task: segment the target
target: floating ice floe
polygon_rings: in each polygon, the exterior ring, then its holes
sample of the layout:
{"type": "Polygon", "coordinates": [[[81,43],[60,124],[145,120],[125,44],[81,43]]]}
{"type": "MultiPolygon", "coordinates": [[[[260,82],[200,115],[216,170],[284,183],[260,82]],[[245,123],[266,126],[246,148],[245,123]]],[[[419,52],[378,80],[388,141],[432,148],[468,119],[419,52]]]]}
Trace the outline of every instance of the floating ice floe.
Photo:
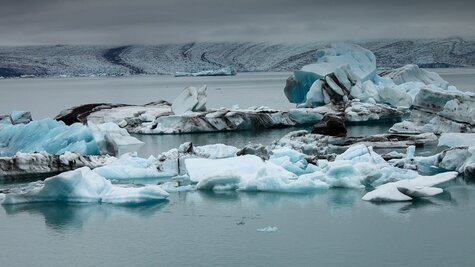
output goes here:
{"type": "Polygon", "coordinates": [[[129,180],[136,179],[146,179],[166,177],[170,177],[170,173],[159,172],[156,165],[157,161],[155,157],[151,156],[147,159],[138,157],[136,154],[125,154],[118,158],[110,158],[108,162],[102,166],[94,169],[93,171],[98,174],[107,179],[111,179],[118,180],[125,179],[129,180]]]}
{"type": "Polygon", "coordinates": [[[85,166],[90,168],[94,168],[105,165],[109,161],[111,157],[107,155],[103,156],[84,156],[78,153],[66,151],[64,154],[59,155],[49,154],[44,152],[40,153],[23,153],[19,152],[11,157],[0,157],[0,177],[6,178],[12,180],[19,180],[23,178],[31,179],[31,177],[38,176],[51,175],[62,172],[76,169],[85,166]]]}
{"type": "MultiPolygon", "coordinates": [[[[343,153],[337,156],[334,161],[318,160],[314,163],[307,163],[304,155],[290,149],[278,149],[273,151],[270,160],[264,161],[255,155],[246,155],[222,159],[187,158],[184,165],[192,183],[197,183],[197,189],[206,190],[233,190],[279,192],[296,193],[305,193],[323,190],[333,187],[356,188],[363,188],[369,186],[378,186],[388,183],[406,179],[413,179],[421,177],[416,171],[394,167],[373,151],[371,147],[361,144],[357,144],[349,148],[343,153]]],[[[408,188],[408,195],[416,189],[408,188]]],[[[422,194],[422,192],[417,192],[413,194],[422,194]]],[[[433,192],[432,189],[426,192],[433,192]]]]}
{"type": "Polygon", "coordinates": [[[103,177],[92,171],[87,166],[79,169],[62,173],[61,174],[47,179],[41,184],[36,184],[24,192],[5,194],[1,203],[3,205],[42,202],[79,202],[100,203],[123,204],[134,204],[159,201],[163,201],[168,197],[168,193],[163,190],[159,185],[149,185],[142,187],[130,187],[113,185],[103,177]]]}
{"type": "Polygon", "coordinates": [[[213,70],[208,70],[196,72],[175,72],[175,77],[179,77],[194,76],[194,77],[199,76],[233,76],[237,74],[237,73],[235,69],[231,67],[224,67],[224,68],[213,70]]]}
{"type": "Polygon", "coordinates": [[[417,169],[419,171],[429,173],[434,172],[455,171],[466,176],[471,178],[475,177],[475,146],[460,146],[447,149],[435,155],[425,157],[423,156],[416,156],[412,158],[408,158],[396,159],[391,161],[392,164],[400,167],[417,169]]]}
{"type": "Polygon", "coordinates": [[[19,152],[29,153],[32,152],[45,152],[51,154],[62,154],[66,152],[76,152],[83,155],[96,155],[100,154],[119,155],[126,152],[136,151],[143,143],[130,135],[127,131],[112,123],[100,124],[89,123],[89,127],[79,123],[75,123],[69,126],[60,121],[49,119],[38,120],[23,124],[0,124],[0,156],[12,156],[19,152]]]}
{"type": "Polygon", "coordinates": [[[415,198],[433,196],[442,193],[443,189],[435,187],[436,186],[457,178],[458,172],[447,172],[431,176],[420,176],[413,179],[406,179],[395,182],[386,183],[377,187],[372,191],[365,194],[362,199],[366,201],[409,201],[415,198]]]}
{"type": "Polygon", "coordinates": [[[467,132],[475,132],[475,94],[467,92],[461,92],[457,90],[442,90],[438,88],[430,87],[423,87],[419,92],[413,101],[411,115],[409,119],[400,123],[396,123],[389,131],[399,133],[411,133],[432,132],[438,134],[452,132],[460,133],[467,132]]]}
{"type": "Polygon", "coordinates": [[[278,227],[274,226],[266,226],[268,227],[258,228],[257,231],[260,232],[268,232],[268,233],[272,232],[276,232],[278,229],[278,227]]]}
{"type": "Polygon", "coordinates": [[[271,149],[282,147],[288,147],[301,152],[309,156],[312,156],[320,158],[327,158],[332,156],[332,154],[341,154],[351,146],[358,143],[373,147],[375,149],[405,150],[408,146],[415,145],[419,146],[428,145],[432,145],[437,143],[437,136],[431,133],[425,133],[413,135],[395,134],[383,134],[361,137],[346,137],[330,136],[310,133],[304,130],[301,130],[288,133],[280,139],[275,142],[271,145],[271,149]]]}
{"type": "Polygon", "coordinates": [[[185,162],[186,168],[191,181],[197,183],[197,189],[214,190],[233,190],[238,189],[246,191],[286,192],[293,193],[302,193],[314,191],[318,189],[325,189],[329,187],[318,181],[304,180],[306,179],[298,180],[298,176],[271,162],[264,162],[260,157],[250,155],[236,157],[223,159],[187,159],[185,162]]]}
{"type": "Polygon", "coordinates": [[[14,125],[4,124],[0,124],[0,156],[12,156],[19,152],[46,152],[50,154],[62,154],[67,151],[79,153],[83,155],[99,155],[99,150],[90,129],[87,126],[77,123],[68,126],[61,122],[50,119],[42,119],[44,120],[32,121],[26,124],[18,124],[14,125]]]}

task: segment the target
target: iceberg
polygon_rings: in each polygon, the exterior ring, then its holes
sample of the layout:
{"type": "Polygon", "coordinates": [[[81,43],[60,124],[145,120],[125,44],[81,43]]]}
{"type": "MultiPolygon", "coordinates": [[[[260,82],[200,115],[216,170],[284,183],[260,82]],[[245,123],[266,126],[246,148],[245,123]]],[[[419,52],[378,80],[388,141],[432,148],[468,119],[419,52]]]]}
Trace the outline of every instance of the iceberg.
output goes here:
{"type": "Polygon", "coordinates": [[[0,156],[12,156],[19,152],[46,152],[50,154],[62,154],[67,151],[74,152],[84,155],[99,155],[99,150],[95,140],[90,129],[82,124],[76,123],[68,126],[61,122],[50,119],[44,119],[24,124],[18,124],[14,125],[4,124],[0,124],[0,156]]]}
{"type": "Polygon", "coordinates": [[[210,158],[217,159],[222,158],[235,157],[239,149],[233,146],[226,145],[222,144],[211,144],[213,145],[195,146],[193,148],[193,153],[199,157],[206,158],[210,158]]]}
{"type": "Polygon", "coordinates": [[[237,74],[236,70],[234,68],[230,67],[224,67],[220,69],[211,70],[207,70],[196,72],[175,72],[175,77],[182,77],[191,76],[195,77],[200,76],[233,76],[237,74]]]}
{"type": "Polygon", "coordinates": [[[25,178],[28,180],[36,176],[40,176],[53,175],[58,173],[76,169],[86,166],[92,169],[104,165],[110,161],[111,157],[107,155],[103,156],[84,156],[78,153],[66,151],[64,154],[58,155],[49,154],[44,152],[38,153],[23,153],[19,152],[11,157],[0,157],[0,177],[9,178],[7,179],[20,181],[25,178]]]}
{"type": "Polygon", "coordinates": [[[163,201],[168,197],[168,193],[163,190],[159,185],[149,185],[142,187],[129,187],[112,185],[111,182],[91,170],[87,166],[73,171],[65,172],[53,177],[47,179],[42,183],[36,184],[24,192],[5,194],[0,204],[5,205],[41,202],[76,202],[99,203],[124,204],[137,204],[150,202],[163,201]]]}
{"type": "Polygon", "coordinates": [[[316,170],[315,165],[309,164],[307,160],[305,155],[295,150],[291,149],[287,147],[281,147],[283,148],[278,148],[272,151],[270,156],[269,161],[297,175],[300,175],[313,172],[316,170]]]}
{"type": "Polygon", "coordinates": [[[467,92],[453,91],[427,86],[420,89],[413,102],[411,114],[410,118],[400,123],[396,123],[390,130],[390,132],[401,133],[409,133],[432,132],[436,134],[455,132],[453,133],[468,133],[475,132],[475,94],[467,92]]]}
{"type": "Polygon", "coordinates": [[[10,115],[10,119],[12,124],[26,124],[32,121],[32,117],[30,112],[28,111],[12,111],[10,115]]]}
{"type": "Polygon", "coordinates": [[[197,183],[209,177],[215,177],[232,174],[232,176],[240,177],[244,179],[249,179],[249,177],[253,177],[259,170],[265,166],[264,161],[259,157],[251,155],[245,155],[237,157],[221,159],[214,159],[196,158],[186,159],[185,162],[186,169],[191,181],[197,183]]]}
{"type": "Polygon", "coordinates": [[[278,227],[272,226],[266,226],[268,227],[258,228],[257,231],[260,232],[276,232],[278,229],[278,227]]]}
{"type": "Polygon", "coordinates": [[[438,146],[444,146],[452,148],[454,147],[467,146],[475,146],[475,133],[442,133],[439,138],[438,146]]]}
{"type": "Polygon", "coordinates": [[[284,92],[291,103],[304,103],[308,98],[307,94],[314,83],[320,79],[324,80],[327,75],[334,73],[334,77],[338,80],[337,85],[350,84],[356,80],[364,81],[373,79],[376,74],[376,59],[372,52],[357,45],[347,44],[333,44],[329,47],[316,52],[316,63],[303,66],[300,71],[295,71],[293,75],[288,79],[284,92]]]}
{"type": "Polygon", "coordinates": [[[372,191],[365,194],[362,199],[366,201],[408,201],[413,200],[413,198],[433,196],[442,193],[443,190],[434,186],[442,184],[456,178],[458,174],[457,172],[448,172],[430,176],[422,176],[412,179],[406,179],[395,182],[386,183],[377,187],[372,191]]]}
{"type": "Polygon", "coordinates": [[[11,120],[10,115],[0,115],[0,125],[3,124],[12,124],[11,120]]]}
{"type": "MultiPolygon", "coordinates": [[[[305,155],[287,148],[274,150],[269,160],[265,161],[255,155],[246,155],[222,159],[189,158],[185,160],[185,167],[192,182],[197,184],[197,189],[206,190],[231,190],[300,193],[308,193],[333,187],[356,188],[374,187],[399,180],[420,178],[419,174],[412,170],[398,168],[391,165],[378,154],[374,152],[372,148],[362,144],[356,144],[337,156],[333,161],[317,160],[316,165],[306,162],[305,155]]],[[[420,194],[434,192],[432,189],[417,191],[417,188],[405,187],[403,183],[400,187],[407,189],[408,194],[420,194]]]]}
{"type": "Polygon", "coordinates": [[[455,171],[466,176],[468,178],[475,177],[475,146],[458,146],[447,149],[435,155],[425,157],[423,156],[416,156],[412,158],[405,158],[391,161],[392,164],[398,166],[405,168],[413,168],[414,165],[417,170],[427,173],[435,172],[455,171]]]}
{"type": "Polygon", "coordinates": [[[357,143],[372,147],[375,149],[383,149],[404,150],[409,146],[436,145],[438,139],[436,135],[431,133],[425,133],[413,135],[399,134],[383,134],[361,137],[350,137],[332,136],[309,133],[308,131],[302,130],[298,131],[294,131],[287,134],[272,144],[270,150],[277,148],[284,147],[292,148],[294,150],[299,151],[308,156],[320,158],[330,158],[347,150],[348,148],[357,143]]]}
{"type": "Polygon", "coordinates": [[[206,190],[233,190],[254,191],[275,192],[298,193],[307,193],[322,189],[328,189],[327,185],[319,181],[315,181],[307,179],[298,179],[298,176],[269,161],[264,161],[259,157],[252,155],[245,155],[236,157],[223,159],[186,159],[185,164],[191,181],[197,183],[197,189],[206,190]]]}
{"type": "Polygon", "coordinates": [[[126,153],[133,152],[137,151],[144,143],[136,138],[131,136],[126,130],[121,128],[117,125],[111,122],[100,124],[95,124],[89,121],[88,125],[89,129],[90,129],[101,155],[102,154],[105,155],[106,154],[115,156],[119,156],[126,153]]]}
{"type": "Polygon", "coordinates": [[[114,180],[129,179],[127,180],[136,179],[147,179],[156,178],[169,177],[169,173],[159,172],[156,165],[157,159],[151,155],[148,159],[138,157],[136,154],[125,154],[118,158],[110,158],[108,162],[102,166],[94,169],[93,171],[98,174],[107,179],[114,180]]]}
{"type": "Polygon", "coordinates": [[[440,88],[445,89],[449,88],[449,83],[442,78],[441,78],[439,74],[422,69],[417,65],[409,64],[399,68],[391,70],[387,70],[380,73],[380,76],[390,78],[395,84],[400,85],[405,83],[414,82],[421,82],[426,85],[435,85],[440,88]]]}
{"type": "Polygon", "coordinates": [[[172,111],[175,115],[180,115],[190,111],[206,111],[206,92],[207,86],[205,85],[200,88],[190,87],[186,87],[182,92],[173,102],[171,107],[172,111]]]}
{"type": "Polygon", "coordinates": [[[68,152],[75,152],[84,155],[97,155],[101,154],[118,155],[128,152],[136,151],[143,143],[129,134],[125,129],[122,129],[113,123],[97,124],[91,123],[87,126],[77,123],[68,126],[61,121],[49,119],[38,120],[23,124],[0,124],[0,156],[6,156],[10,157],[19,152],[27,153],[42,152],[59,155],[68,152]]]}

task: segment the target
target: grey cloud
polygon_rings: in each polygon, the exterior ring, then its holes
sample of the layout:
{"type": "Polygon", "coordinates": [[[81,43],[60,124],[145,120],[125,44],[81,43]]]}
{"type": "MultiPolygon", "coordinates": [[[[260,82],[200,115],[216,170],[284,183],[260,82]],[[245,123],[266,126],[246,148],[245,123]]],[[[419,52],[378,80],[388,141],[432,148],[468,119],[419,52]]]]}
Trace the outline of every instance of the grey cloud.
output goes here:
{"type": "Polygon", "coordinates": [[[149,44],[194,41],[247,41],[300,42],[338,40],[354,40],[382,38],[424,38],[458,36],[473,36],[473,25],[475,25],[475,1],[433,1],[423,0],[417,1],[401,0],[397,1],[347,0],[334,1],[326,0],[175,0],[137,0],[133,1],[119,0],[114,1],[100,0],[0,0],[0,45],[69,43],[76,44],[149,44]]]}

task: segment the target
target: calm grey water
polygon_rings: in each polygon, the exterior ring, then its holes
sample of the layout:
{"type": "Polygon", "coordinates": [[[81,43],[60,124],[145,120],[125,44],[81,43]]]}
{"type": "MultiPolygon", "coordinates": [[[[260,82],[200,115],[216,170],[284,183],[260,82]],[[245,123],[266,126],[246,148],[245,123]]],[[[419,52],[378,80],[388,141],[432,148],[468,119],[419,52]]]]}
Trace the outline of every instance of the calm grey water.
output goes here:
{"type": "MultiPolygon", "coordinates": [[[[361,201],[364,190],[332,190],[310,194],[236,193],[189,192],[171,194],[169,201],[153,205],[137,206],[41,204],[0,207],[0,266],[475,266],[475,232],[472,228],[475,221],[475,187],[460,179],[447,188],[446,192],[436,198],[410,203],[375,204],[361,201]],[[279,227],[276,232],[269,233],[256,231],[267,226],[279,227]]],[[[89,102],[114,102],[143,103],[161,99],[172,100],[185,85],[209,84],[209,106],[216,107],[238,104],[244,107],[263,104],[276,108],[289,108],[281,90],[288,73],[247,73],[232,77],[173,78],[160,76],[113,78],[43,79],[0,80],[0,114],[21,109],[31,110],[36,118],[55,116],[61,109],[74,105],[89,102]]],[[[156,136],[140,136],[147,144],[139,153],[144,156],[167,150],[187,141],[200,145],[219,142],[239,146],[252,142],[267,144],[293,129],[280,129],[254,132],[156,136]]],[[[437,70],[448,80],[460,88],[474,89],[475,73],[471,70],[452,70],[437,70]]],[[[350,135],[368,135],[386,131],[388,125],[370,126],[351,127],[350,135]]],[[[17,187],[21,184],[2,184],[0,188],[17,187]]]]}
{"type": "Polygon", "coordinates": [[[169,202],[151,206],[125,207],[106,205],[71,205],[49,204],[18,206],[6,206],[0,209],[0,231],[1,235],[0,252],[2,266],[395,266],[475,266],[473,222],[475,218],[475,186],[452,185],[442,196],[430,200],[412,203],[398,203],[379,205],[361,201],[363,190],[336,190],[306,195],[276,194],[221,193],[197,192],[172,194],[169,202]],[[278,231],[270,233],[256,231],[265,226],[278,226],[278,231]]]}
{"type": "Polygon", "coordinates": [[[294,106],[287,101],[283,92],[286,78],[291,74],[287,73],[240,73],[236,76],[222,77],[177,77],[160,75],[120,77],[72,78],[9,79],[0,80],[0,114],[8,114],[13,110],[29,110],[36,119],[55,116],[62,110],[75,105],[104,102],[109,103],[143,104],[163,99],[172,102],[186,86],[193,86],[198,87],[206,84],[208,88],[207,93],[207,106],[216,108],[223,107],[231,107],[236,104],[243,108],[266,105],[273,108],[286,109],[294,106]]]}

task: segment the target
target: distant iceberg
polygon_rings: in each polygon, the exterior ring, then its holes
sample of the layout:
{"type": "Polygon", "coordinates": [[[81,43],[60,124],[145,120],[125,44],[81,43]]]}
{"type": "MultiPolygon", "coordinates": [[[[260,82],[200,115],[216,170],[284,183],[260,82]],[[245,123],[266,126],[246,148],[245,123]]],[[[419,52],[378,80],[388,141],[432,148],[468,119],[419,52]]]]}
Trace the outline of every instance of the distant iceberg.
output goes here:
{"type": "Polygon", "coordinates": [[[192,77],[201,76],[233,76],[237,74],[236,70],[234,68],[230,67],[223,67],[225,68],[218,69],[201,71],[197,72],[175,72],[175,77],[179,77],[194,76],[192,77]]]}

